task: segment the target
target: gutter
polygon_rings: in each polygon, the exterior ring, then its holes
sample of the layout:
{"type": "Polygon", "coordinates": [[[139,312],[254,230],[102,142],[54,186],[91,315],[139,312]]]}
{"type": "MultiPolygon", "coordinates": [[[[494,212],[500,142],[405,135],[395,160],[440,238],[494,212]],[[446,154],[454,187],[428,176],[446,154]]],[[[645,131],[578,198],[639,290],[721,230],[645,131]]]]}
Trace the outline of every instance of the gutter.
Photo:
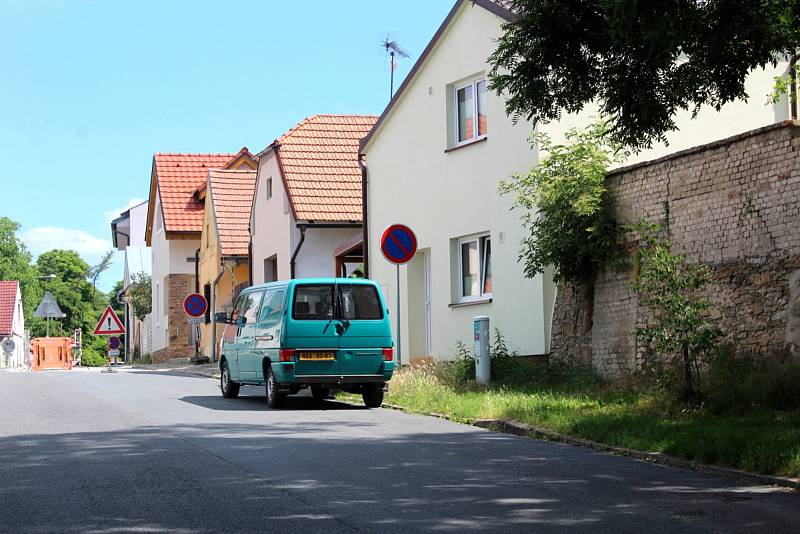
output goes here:
{"type": "Polygon", "coordinates": [[[220,265],[220,269],[217,275],[211,285],[211,301],[210,305],[212,313],[211,314],[212,347],[211,363],[218,361],[216,335],[217,326],[216,317],[216,288],[217,284],[225,272],[225,268],[224,265],[220,265]]]}
{"type": "Polygon", "coordinates": [[[363,273],[365,278],[369,279],[369,243],[368,220],[368,206],[367,197],[368,191],[367,170],[363,154],[359,154],[358,162],[361,169],[362,185],[362,244],[363,266],[363,273]]]}
{"type": "Polygon", "coordinates": [[[305,240],[306,225],[302,224],[298,224],[297,227],[301,233],[301,237],[294,251],[290,260],[290,278],[295,280],[296,264],[296,259],[305,240]]]}
{"type": "Polygon", "coordinates": [[[199,260],[200,248],[197,248],[195,254],[195,293],[200,293],[199,278],[199,260]]]}

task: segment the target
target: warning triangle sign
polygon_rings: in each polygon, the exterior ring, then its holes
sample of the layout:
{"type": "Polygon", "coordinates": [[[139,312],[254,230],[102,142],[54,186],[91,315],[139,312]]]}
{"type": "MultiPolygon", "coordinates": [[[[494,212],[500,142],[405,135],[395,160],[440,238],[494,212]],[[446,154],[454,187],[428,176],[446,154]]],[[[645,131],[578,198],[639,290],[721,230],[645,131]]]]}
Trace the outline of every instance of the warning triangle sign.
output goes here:
{"type": "Polygon", "coordinates": [[[98,323],[94,331],[94,335],[116,335],[125,333],[125,329],[120,320],[114,311],[111,306],[107,306],[98,323]]]}

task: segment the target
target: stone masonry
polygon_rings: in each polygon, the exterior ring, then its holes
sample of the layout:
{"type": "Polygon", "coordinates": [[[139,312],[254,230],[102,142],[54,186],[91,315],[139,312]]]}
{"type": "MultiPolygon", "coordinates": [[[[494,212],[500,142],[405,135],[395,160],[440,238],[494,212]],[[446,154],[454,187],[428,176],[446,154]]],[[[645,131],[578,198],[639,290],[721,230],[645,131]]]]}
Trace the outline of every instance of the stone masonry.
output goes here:
{"type": "MultiPolygon", "coordinates": [[[[612,172],[608,178],[609,191],[619,224],[631,224],[643,217],[669,228],[674,251],[685,255],[687,261],[707,264],[712,270],[714,280],[707,294],[714,305],[709,316],[724,332],[738,353],[769,357],[800,356],[800,122],[787,121],[612,172]]],[[[553,322],[552,357],[577,360],[590,363],[608,378],[640,369],[646,349],[640,346],[633,333],[636,325],[646,322],[646,314],[629,288],[634,272],[599,272],[594,288],[566,285],[558,289],[553,322]]]]}
{"type": "Polygon", "coordinates": [[[167,347],[155,352],[151,355],[153,363],[162,363],[172,358],[185,357],[190,357],[194,355],[194,346],[191,342],[191,334],[187,316],[183,308],[183,301],[188,294],[194,292],[194,276],[189,274],[171,274],[167,277],[167,309],[168,313],[167,326],[167,347]]]}

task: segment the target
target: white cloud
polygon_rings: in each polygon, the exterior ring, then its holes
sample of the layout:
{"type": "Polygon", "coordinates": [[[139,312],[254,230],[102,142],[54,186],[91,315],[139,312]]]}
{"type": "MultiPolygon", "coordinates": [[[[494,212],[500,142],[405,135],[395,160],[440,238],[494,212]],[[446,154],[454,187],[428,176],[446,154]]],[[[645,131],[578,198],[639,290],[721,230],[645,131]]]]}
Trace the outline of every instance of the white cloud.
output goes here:
{"type": "Polygon", "coordinates": [[[21,238],[34,256],[53,249],[75,250],[88,263],[96,262],[103,254],[113,248],[111,240],[94,236],[82,230],[48,226],[35,227],[22,234],[21,238]]]}
{"type": "Polygon", "coordinates": [[[104,211],[104,217],[107,224],[109,224],[115,219],[119,217],[121,213],[122,213],[133,207],[145,202],[145,199],[137,198],[132,198],[122,207],[104,211]]]}

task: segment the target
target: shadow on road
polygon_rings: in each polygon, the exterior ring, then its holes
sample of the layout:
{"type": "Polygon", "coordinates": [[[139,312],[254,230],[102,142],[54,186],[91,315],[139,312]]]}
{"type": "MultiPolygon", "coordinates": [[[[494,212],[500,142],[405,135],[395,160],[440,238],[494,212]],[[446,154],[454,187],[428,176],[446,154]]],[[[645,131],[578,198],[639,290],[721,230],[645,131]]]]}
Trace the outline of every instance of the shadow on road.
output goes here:
{"type": "MultiPolygon", "coordinates": [[[[227,399],[219,395],[214,396],[184,396],[178,400],[207,409],[223,411],[269,411],[264,396],[241,396],[236,399],[227,399]]],[[[366,406],[361,406],[329,400],[321,401],[305,396],[289,396],[280,410],[287,411],[295,410],[300,411],[352,410],[366,410],[366,406]]]]}
{"type": "MultiPolygon", "coordinates": [[[[114,431],[0,436],[0,532],[229,532],[254,531],[323,532],[504,532],[661,532],[800,531],[800,496],[739,486],[734,481],[656,466],[573,447],[540,442],[421,419],[410,432],[406,415],[365,410],[359,414],[391,416],[397,427],[381,418],[315,419],[273,420],[256,424],[229,423],[144,426],[114,431]]],[[[235,400],[198,396],[181,400],[209,408],[266,410],[258,396],[235,400]]],[[[289,404],[296,409],[310,408],[314,399],[296,398],[289,404]]],[[[342,403],[325,402],[327,406],[358,410],[342,403]]]]}

